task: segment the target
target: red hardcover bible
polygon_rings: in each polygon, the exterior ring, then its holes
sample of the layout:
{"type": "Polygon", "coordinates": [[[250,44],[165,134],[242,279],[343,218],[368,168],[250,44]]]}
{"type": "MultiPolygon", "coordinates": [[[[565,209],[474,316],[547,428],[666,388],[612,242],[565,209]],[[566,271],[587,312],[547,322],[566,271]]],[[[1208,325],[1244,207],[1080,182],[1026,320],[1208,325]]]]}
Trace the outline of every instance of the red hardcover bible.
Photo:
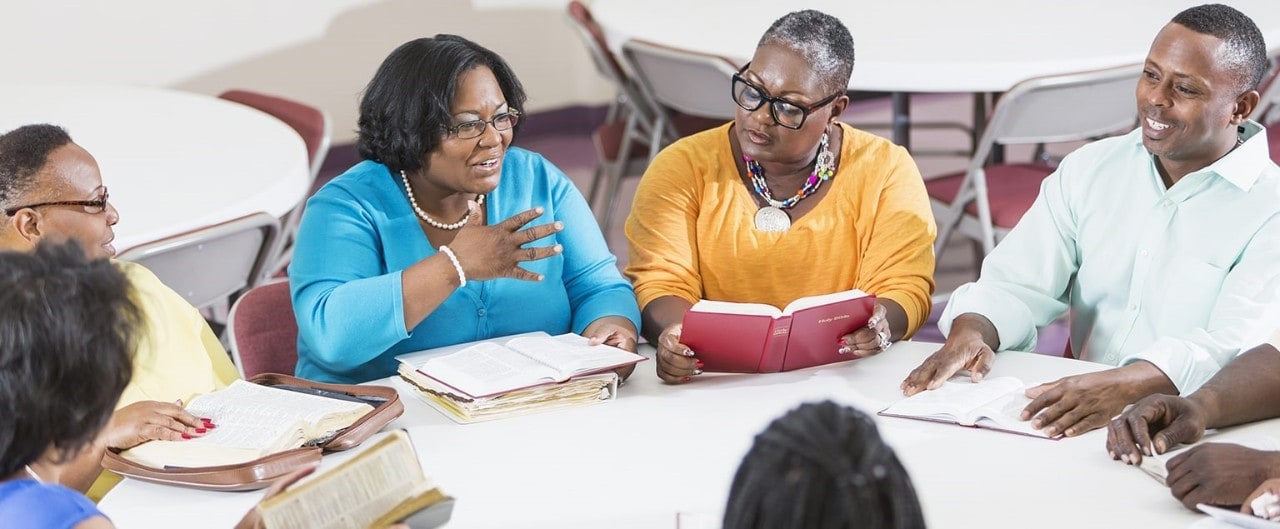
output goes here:
{"type": "Polygon", "coordinates": [[[684,315],[681,342],[690,348],[703,364],[703,371],[752,373],[786,371],[854,359],[853,355],[838,353],[839,338],[867,324],[874,309],[875,297],[856,289],[823,295],[799,298],[781,309],[765,304],[699,301],[684,315]]]}

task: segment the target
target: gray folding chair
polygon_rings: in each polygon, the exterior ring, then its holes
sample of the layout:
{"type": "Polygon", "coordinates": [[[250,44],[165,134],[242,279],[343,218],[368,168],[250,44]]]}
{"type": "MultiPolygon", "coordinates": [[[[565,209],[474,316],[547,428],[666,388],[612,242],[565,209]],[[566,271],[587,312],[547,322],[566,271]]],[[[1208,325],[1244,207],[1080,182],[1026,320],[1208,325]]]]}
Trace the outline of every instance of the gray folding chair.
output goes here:
{"type": "Polygon", "coordinates": [[[740,68],[731,61],[722,57],[693,51],[676,49],[635,39],[623,43],[623,55],[634,71],[643,95],[657,112],[657,119],[651,131],[650,145],[657,147],[650,150],[651,159],[660,147],[680,137],[673,116],[673,112],[725,122],[734,118],[738,107],[731,97],[732,77],[740,68]]]}
{"type": "Polygon", "coordinates": [[[966,171],[927,179],[926,184],[939,230],[935,245],[935,255],[940,261],[943,249],[953,232],[959,231],[978,242],[985,257],[1023,216],[1037,197],[1042,180],[1057,168],[1044,161],[990,164],[989,158],[996,145],[1056,143],[1091,140],[1132,129],[1138,121],[1134,92],[1140,69],[1139,64],[1109,69],[1041,77],[1020,82],[1003,95],[998,102],[966,171]]]}
{"type": "Polygon", "coordinates": [[[155,273],[162,282],[181,295],[198,310],[216,307],[229,307],[238,295],[258,284],[271,257],[279,230],[278,220],[268,213],[259,212],[226,222],[206,227],[131,248],[119,254],[117,259],[139,263],[155,273]]]}

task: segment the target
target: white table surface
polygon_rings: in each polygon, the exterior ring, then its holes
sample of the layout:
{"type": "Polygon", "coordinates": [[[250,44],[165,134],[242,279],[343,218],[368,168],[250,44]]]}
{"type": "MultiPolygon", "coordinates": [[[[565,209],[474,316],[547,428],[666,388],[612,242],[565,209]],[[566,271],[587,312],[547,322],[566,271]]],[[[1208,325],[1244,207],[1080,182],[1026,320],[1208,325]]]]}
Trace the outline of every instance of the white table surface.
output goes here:
{"type": "Polygon", "coordinates": [[[115,246],[120,252],[143,243],[261,211],[281,217],[304,198],[311,185],[305,144],[295,131],[283,122],[256,109],[204,95],[150,87],[88,84],[28,84],[0,83],[0,133],[31,123],[51,123],[65,127],[74,141],[95,156],[121,221],[115,227],[115,246]]]}
{"type": "MultiPolygon", "coordinates": [[[[840,18],[850,30],[855,42],[856,60],[850,89],[892,92],[1003,92],[1024,78],[1110,67],[1142,62],[1157,32],[1181,9],[1206,2],[1197,0],[1122,1],[1108,0],[1079,0],[1063,2],[1012,0],[969,0],[948,2],[932,0],[811,0],[800,4],[768,0],[601,0],[591,3],[592,12],[605,31],[610,46],[616,53],[627,38],[639,38],[670,46],[713,53],[743,64],[749,60],[762,33],[781,15],[803,8],[815,8],[840,18]]],[[[1257,22],[1270,49],[1280,49],[1280,2],[1273,0],[1234,0],[1227,2],[1257,22]]]]}
{"type": "MultiPolygon", "coordinates": [[[[903,342],[878,357],[787,373],[760,375],[704,375],[688,385],[666,386],[654,376],[654,361],[643,362],[612,403],[469,425],[456,425],[416,398],[399,381],[383,380],[399,389],[405,401],[405,414],[389,426],[409,430],[426,472],[443,490],[459,499],[449,528],[672,528],[678,512],[719,518],[736,467],[755,435],[773,419],[802,402],[833,399],[873,412],[902,397],[896,387],[909,370],[937,348],[935,344],[903,342]]],[[[876,417],[882,433],[909,470],[931,528],[1002,527],[1215,527],[1220,523],[1184,509],[1163,486],[1135,468],[1111,460],[1104,450],[1105,432],[1100,429],[1077,438],[1056,441],[915,420],[876,417]]],[[[204,492],[125,480],[99,504],[120,528],[163,527],[179,522],[186,528],[227,528],[258,500],[261,493],[204,492]]],[[[1098,364],[1028,353],[1001,353],[990,376],[1013,375],[1030,384],[1103,368],[1098,364]]],[[[333,466],[343,455],[326,456],[324,466],[333,466]]],[[[1275,420],[1241,429],[1276,427],[1275,420]]]]}

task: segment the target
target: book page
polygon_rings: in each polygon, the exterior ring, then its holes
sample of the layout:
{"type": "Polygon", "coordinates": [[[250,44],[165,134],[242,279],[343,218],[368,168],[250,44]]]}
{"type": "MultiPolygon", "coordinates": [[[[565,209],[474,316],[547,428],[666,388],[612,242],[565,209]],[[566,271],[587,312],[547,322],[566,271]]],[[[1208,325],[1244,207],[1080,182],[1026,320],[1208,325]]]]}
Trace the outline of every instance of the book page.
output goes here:
{"type": "Polygon", "coordinates": [[[1272,521],[1256,516],[1242,513],[1235,510],[1230,510],[1201,503],[1196,505],[1198,509],[1216,519],[1235,526],[1253,529],[1280,529],[1280,521],[1272,521]]]}
{"type": "Polygon", "coordinates": [[[1034,428],[1030,420],[1021,420],[1021,413],[1032,400],[1025,395],[1025,390],[1020,387],[1018,389],[1007,393],[996,400],[981,407],[973,412],[976,425],[1015,432],[1038,437],[1050,438],[1042,431],[1034,428]]]}
{"type": "Polygon", "coordinates": [[[781,314],[784,315],[792,314],[800,310],[813,307],[830,304],[846,300],[859,298],[867,296],[866,292],[856,289],[821,295],[803,297],[795,300],[790,303],[782,310],[781,314]]]}
{"type": "Polygon", "coordinates": [[[313,479],[262,503],[259,509],[266,529],[338,529],[354,527],[367,527],[383,514],[430,485],[425,478],[407,433],[403,431],[397,431],[374,444],[351,459],[313,479]]]}
{"type": "Polygon", "coordinates": [[[1012,377],[998,377],[974,384],[966,379],[962,381],[946,381],[938,389],[921,392],[900,401],[883,410],[882,414],[953,421],[963,425],[973,426],[978,418],[974,412],[985,405],[995,402],[1013,392],[1022,393],[1023,385],[1021,381],[1012,377]]]}
{"type": "Polygon", "coordinates": [[[608,345],[587,345],[590,341],[586,337],[570,334],[550,338],[542,337],[523,337],[513,339],[507,342],[507,346],[557,371],[559,375],[558,380],[563,380],[579,374],[637,362],[643,360],[642,356],[608,345]]]}
{"type": "Polygon", "coordinates": [[[183,441],[152,441],[123,452],[124,456],[152,466],[205,466],[245,462],[271,453],[301,446],[313,438],[322,436],[329,431],[346,427],[374,409],[365,404],[276,389],[237,379],[227,388],[198,396],[185,408],[196,417],[210,418],[216,427],[204,435],[183,441]]]}
{"type": "Polygon", "coordinates": [[[741,303],[705,300],[701,300],[694,304],[690,310],[697,312],[752,315],[766,316],[776,318],[783,314],[778,308],[767,304],[751,303],[741,303]]]}
{"type": "Polygon", "coordinates": [[[483,342],[450,354],[429,358],[419,366],[418,370],[474,397],[485,396],[543,382],[559,380],[558,374],[554,369],[544,364],[505,346],[490,342],[483,342]]]}

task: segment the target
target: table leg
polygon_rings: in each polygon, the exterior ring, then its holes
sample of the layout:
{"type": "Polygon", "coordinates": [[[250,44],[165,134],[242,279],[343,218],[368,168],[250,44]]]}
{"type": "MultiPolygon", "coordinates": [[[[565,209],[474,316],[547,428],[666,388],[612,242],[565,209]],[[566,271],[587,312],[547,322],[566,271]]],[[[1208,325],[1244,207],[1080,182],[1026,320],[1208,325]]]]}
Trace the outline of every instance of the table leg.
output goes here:
{"type": "Polygon", "coordinates": [[[892,138],[894,142],[910,151],[910,108],[909,93],[905,92],[892,92],[892,118],[891,122],[892,130],[892,138]]]}

